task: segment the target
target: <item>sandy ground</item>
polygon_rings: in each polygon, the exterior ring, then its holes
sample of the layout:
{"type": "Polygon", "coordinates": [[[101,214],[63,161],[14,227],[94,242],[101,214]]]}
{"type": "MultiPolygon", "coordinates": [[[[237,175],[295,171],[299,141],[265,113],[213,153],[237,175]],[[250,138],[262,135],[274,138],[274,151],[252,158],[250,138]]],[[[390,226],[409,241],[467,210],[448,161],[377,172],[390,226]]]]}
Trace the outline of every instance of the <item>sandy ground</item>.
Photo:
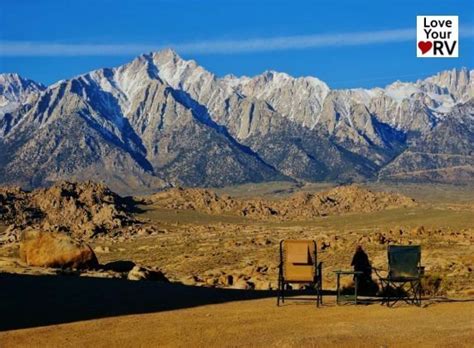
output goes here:
{"type": "Polygon", "coordinates": [[[474,341],[474,302],[444,303],[431,304],[425,308],[403,306],[396,308],[387,308],[378,304],[356,306],[352,305],[335,306],[331,298],[322,308],[316,308],[311,304],[303,302],[286,303],[283,307],[276,307],[274,298],[262,299],[201,306],[192,308],[137,315],[130,315],[58,325],[12,331],[0,333],[0,346],[5,347],[32,346],[54,346],[58,347],[73,346],[115,346],[207,346],[325,346],[378,347],[411,346],[470,347],[474,341]]]}
{"type": "MultiPolygon", "coordinates": [[[[46,270],[34,275],[27,269],[11,270],[7,267],[18,253],[15,248],[0,248],[0,255],[9,258],[0,262],[0,347],[34,346],[39,347],[82,346],[86,347],[159,346],[216,347],[231,346],[263,346],[294,347],[300,346],[405,347],[474,347],[473,232],[472,205],[440,205],[437,197],[435,205],[370,213],[329,216],[311,221],[287,222],[248,221],[241,217],[203,214],[197,212],[151,209],[142,214],[162,232],[156,235],[121,241],[99,241],[92,245],[106,247],[110,251],[98,253],[100,262],[131,261],[143,265],[160,267],[173,282],[196,275],[203,280],[186,284],[153,282],[66,275],[60,276],[46,270]],[[422,261],[428,275],[442,277],[440,295],[464,299],[455,302],[427,303],[426,308],[407,306],[390,309],[377,304],[335,306],[333,296],[325,297],[325,305],[318,309],[312,304],[291,302],[276,308],[274,291],[241,290],[210,286],[208,281],[219,278],[223,272],[267,285],[276,280],[276,266],[278,262],[278,243],[280,239],[297,238],[317,239],[320,246],[325,241],[331,244],[317,257],[324,262],[324,288],[329,294],[334,288],[334,269],[348,269],[355,244],[363,244],[375,266],[386,267],[386,244],[380,243],[376,236],[381,233],[401,244],[412,243],[422,244],[422,261]],[[418,226],[425,226],[427,233],[418,235],[418,226]]],[[[471,191],[465,201],[472,202],[471,191]]],[[[443,190],[436,197],[445,195],[443,190]]]]}

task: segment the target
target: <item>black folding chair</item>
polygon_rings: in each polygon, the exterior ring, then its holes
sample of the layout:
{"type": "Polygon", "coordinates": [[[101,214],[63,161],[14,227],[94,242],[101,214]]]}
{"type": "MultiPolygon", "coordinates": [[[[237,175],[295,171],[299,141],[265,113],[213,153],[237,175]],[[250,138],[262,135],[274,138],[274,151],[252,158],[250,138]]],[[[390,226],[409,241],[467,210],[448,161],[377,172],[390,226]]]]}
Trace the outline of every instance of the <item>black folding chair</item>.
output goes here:
{"type": "MultiPolygon", "coordinates": [[[[322,305],[322,262],[317,263],[317,246],[315,240],[284,240],[280,242],[280,259],[278,284],[277,305],[285,302],[285,292],[291,283],[307,284],[316,291],[316,306],[322,305]]],[[[306,298],[294,298],[294,300],[306,300],[306,298]]]]}
{"type": "Polygon", "coordinates": [[[390,245],[387,250],[388,254],[388,273],[386,277],[380,276],[380,270],[374,269],[381,281],[383,298],[382,303],[392,308],[398,301],[402,300],[409,304],[421,306],[421,280],[424,272],[421,263],[421,246],[412,246],[390,245]]]}

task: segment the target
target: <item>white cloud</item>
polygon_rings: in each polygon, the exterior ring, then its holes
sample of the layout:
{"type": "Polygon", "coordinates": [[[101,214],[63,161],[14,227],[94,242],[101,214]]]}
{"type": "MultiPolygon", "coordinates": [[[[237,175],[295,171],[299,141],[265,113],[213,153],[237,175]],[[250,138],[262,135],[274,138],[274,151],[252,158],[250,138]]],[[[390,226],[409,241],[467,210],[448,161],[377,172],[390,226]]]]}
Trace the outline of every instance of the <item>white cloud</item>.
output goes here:
{"type": "MultiPolygon", "coordinates": [[[[6,41],[0,41],[0,56],[106,56],[135,55],[147,52],[156,51],[168,47],[172,48],[181,54],[226,54],[269,51],[302,49],[324,47],[355,46],[410,41],[415,39],[415,29],[397,29],[379,31],[348,33],[304,35],[245,39],[225,40],[209,40],[185,43],[155,44],[73,44],[38,42],[6,41]]],[[[461,37],[474,37],[474,27],[468,27],[461,31],[461,37]]]]}

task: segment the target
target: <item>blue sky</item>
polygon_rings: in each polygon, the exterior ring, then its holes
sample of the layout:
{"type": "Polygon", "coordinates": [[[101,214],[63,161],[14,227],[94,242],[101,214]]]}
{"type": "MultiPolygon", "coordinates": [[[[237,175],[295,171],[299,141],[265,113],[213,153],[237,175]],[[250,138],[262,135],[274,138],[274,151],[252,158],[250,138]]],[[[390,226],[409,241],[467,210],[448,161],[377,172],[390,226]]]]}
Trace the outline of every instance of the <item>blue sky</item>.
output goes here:
{"type": "Polygon", "coordinates": [[[320,78],[334,88],[383,86],[398,79],[410,81],[431,75],[438,71],[464,66],[474,69],[474,0],[448,0],[358,1],[354,0],[288,1],[222,1],[83,0],[79,1],[57,0],[0,0],[0,72],[17,72],[24,76],[47,84],[98,68],[116,66],[127,62],[142,53],[168,46],[176,49],[183,58],[196,60],[206,68],[220,76],[231,73],[237,75],[255,75],[267,70],[283,71],[295,76],[311,75],[320,78]],[[415,33],[416,15],[459,15],[461,30],[460,47],[460,57],[448,59],[417,59],[415,33]],[[335,45],[332,40],[341,40],[346,43],[335,45]]]}

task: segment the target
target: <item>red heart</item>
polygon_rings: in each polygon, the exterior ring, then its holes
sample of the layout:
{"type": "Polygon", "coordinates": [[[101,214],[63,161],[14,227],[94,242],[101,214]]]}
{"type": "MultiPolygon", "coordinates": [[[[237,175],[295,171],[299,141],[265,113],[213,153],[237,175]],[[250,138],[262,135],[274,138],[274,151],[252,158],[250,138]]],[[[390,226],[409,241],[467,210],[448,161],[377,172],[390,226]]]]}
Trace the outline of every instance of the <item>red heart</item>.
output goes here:
{"type": "Polygon", "coordinates": [[[420,41],[418,44],[418,46],[422,52],[422,54],[424,54],[429,51],[432,47],[433,46],[432,42],[428,41],[420,41]]]}

